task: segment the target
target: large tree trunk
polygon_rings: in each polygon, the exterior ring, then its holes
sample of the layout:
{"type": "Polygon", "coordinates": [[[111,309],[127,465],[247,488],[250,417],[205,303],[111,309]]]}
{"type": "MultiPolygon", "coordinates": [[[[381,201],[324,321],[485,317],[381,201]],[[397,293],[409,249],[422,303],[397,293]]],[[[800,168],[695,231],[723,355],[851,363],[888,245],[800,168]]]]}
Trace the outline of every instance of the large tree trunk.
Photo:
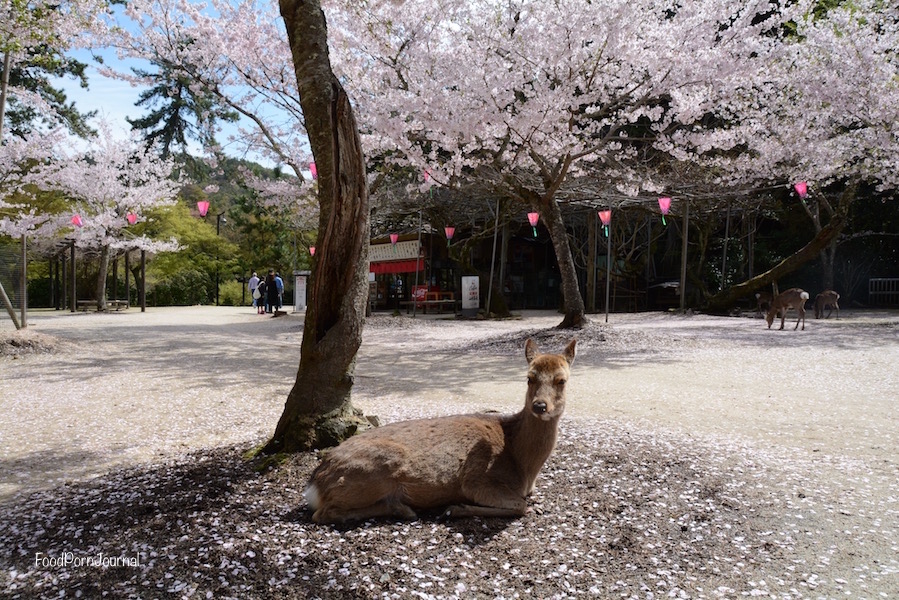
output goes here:
{"type": "Polygon", "coordinates": [[[560,208],[555,199],[549,199],[539,203],[539,211],[549,232],[552,241],[560,272],[561,286],[563,297],[563,320],[557,328],[583,328],[588,322],[585,312],[585,305],[579,289],[579,285],[575,266],[569,243],[567,232],[560,208]]]}
{"type": "Polygon", "coordinates": [[[839,204],[827,225],[821,228],[812,240],[792,255],[786,258],[771,269],[744,282],[726,289],[710,298],[704,308],[709,312],[716,313],[725,313],[742,298],[762,287],[767,286],[774,282],[779,278],[793,272],[806,263],[819,257],[821,251],[832,243],[840,233],[846,224],[849,207],[855,199],[857,184],[849,182],[840,197],[839,204]]]}
{"type": "Polygon", "coordinates": [[[821,275],[821,284],[823,290],[830,290],[834,289],[834,268],[837,244],[834,238],[820,253],[820,259],[822,272],[821,275]]]}
{"type": "Polygon", "coordinates": [[[334,445],[370,424],[352,405],[350,399],[356,356],[361,341],[368,289],[366,276],[369,229],[369,206],[363,153],[356,123],[346,92],[331,70],[327,45],[327,25],[318,1],[281,0],[280,7],[288,33],[306,127],[317,168],[320,214],[317,250],[310,280],[310,301],[307,308],[298,374],[273,437],[264,448],[265,453],[298,451],[334,445]]]}

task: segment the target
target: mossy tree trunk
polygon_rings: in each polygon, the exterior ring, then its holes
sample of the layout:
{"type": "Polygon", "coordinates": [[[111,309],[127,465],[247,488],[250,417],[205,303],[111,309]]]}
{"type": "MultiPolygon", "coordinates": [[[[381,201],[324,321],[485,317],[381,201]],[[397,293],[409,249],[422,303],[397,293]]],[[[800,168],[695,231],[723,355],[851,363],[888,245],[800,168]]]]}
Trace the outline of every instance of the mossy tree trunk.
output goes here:
{"type": "Polygon", "coordinates": [[[298,373],[273,437],[264,448],[265,453],[298,451],[334,445],[370,424],[350,403],[356,356],[361,341],[368,289],[367,281],[369,226],[369,208],[364,159],[356,122],[347,94],[331,69],[327,43],[327,26],[319,1],[280,0],[280,9],[288,34],[306,127],[318,174],[318,197],[320,205],[319,236],[309,287],[311,297],[307,307],[298,373]]]}
{"type": "Polygon", "coordinates": [[[742,298],[763,287],[768,286],[779,278],[790,274],[806,263],[819,257],[821,252],[834,241],[846,225],[849,209],[856,196],[857,182],[848,182],[840,197],[838,207],[833,211],[829,222],[818,230],[814,238],[796,252],[783,260],[771,269],[748,280],[728,288],[709,298],[704,308],[710,313],[725,313],[742,298]]]}

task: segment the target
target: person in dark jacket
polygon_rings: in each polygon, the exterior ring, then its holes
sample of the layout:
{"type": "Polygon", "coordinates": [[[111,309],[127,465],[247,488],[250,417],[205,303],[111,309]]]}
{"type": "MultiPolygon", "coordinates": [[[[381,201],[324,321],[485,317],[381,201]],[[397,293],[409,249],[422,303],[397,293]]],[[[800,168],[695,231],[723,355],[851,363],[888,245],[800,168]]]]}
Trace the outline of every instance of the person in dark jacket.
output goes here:
{"type": "Polygon", "coordinates": [[[267,285],[265,279],[260,279],[257,285],[257,289],[260,294],[260,298],[256,300],[257,314],[265,314],[266,310],[267,294],[267,285]]]}
{"type": "Polygon", "coordinates": [[[278,306],[278,289],[275,280],[275,275],[273,270],[269,270],[265,280],[266,286],[266,312],[273,313],[274,307],[278,306]]]}

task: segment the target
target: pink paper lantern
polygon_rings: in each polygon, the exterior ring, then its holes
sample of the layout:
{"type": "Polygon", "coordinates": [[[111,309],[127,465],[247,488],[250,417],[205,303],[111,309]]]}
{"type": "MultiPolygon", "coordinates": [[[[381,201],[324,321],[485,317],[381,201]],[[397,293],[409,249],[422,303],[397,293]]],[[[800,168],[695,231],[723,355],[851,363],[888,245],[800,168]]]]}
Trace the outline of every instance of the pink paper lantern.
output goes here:
{"type": "Polygon", "coordinates": [[[126,217],[127,220],[130,225],[134,225],[137,221],[138,220],[138,216],[136,214],[132,213],[128,213],[126,217]]]}
{"type": "Polygon", "coordinates": [[[611,210],[598,211],[598,215],[601,221],[604,226],[608,226],[610,224],[611,216],[611,210]]]}
{"type": "Polygon", "coordinates": [[[669,214],[672,199],[669,197],[660,197],[658,200],[659,207],[662,214],[662,221],[663,225],[666,225],[665,215],[669,214]]]}
{"type": "Polygon", "coordinates": [[[316,247],[314,246],[310,246],[309,249],[310,256],[314,256],[316,251],[316,247]]]}
{"type": "Polygon", "coordinates": [[[313,179],[317,179],[317,168],[315,162],[310,162],[309,166],[311,175],[313,179]]]}
{"type": "Polygon", "coordinates": [[[71,221],[72,224],[78,227],[82,227],[83,225],[83,221],[80,215],[76,214],[72,216],[71,221]]]}
{"type": "Polygon", "coordinates": [[[398,241],[398,234],[394,233],[390,233],[392,234],[389,234],[391,244],[395,245],[398,241]]]}
{"type": "Polygon", "coordinates": [[[797,193],[802,200],[806,197],[808,193],[807,182],[801,181],[794,184],[794,188],[797,193]]]}
{"type": "Polygon", "coordinates": [[[533,231],[533,235],[536,239],[538,235],[536,226],[539,221],[539,212],[530,212],[527,214],[529,222],[531,224],[533,231]]]}
{"type": "Polygon", "coordinates": [[[204,217],[207,215],[210,205],[210,201],[197,201],[197,208],[201,216],[204,217]]]}
{"type": "Polygon", "coordinates": [[[606,237],[610,236],[609,235],[609,226],[611,219],[611,209],[606,209],[608,210],[598,211],[598,215],[600,219],[603,226],[603,232],[606,237]]]}
{"type": "Polygon", "coordinates": [[[447,241],[447,246],[449,249],[450,245],[450,242],[454,235],[455,229],[455,227],[447,226],[444,228],[447,241]]]}

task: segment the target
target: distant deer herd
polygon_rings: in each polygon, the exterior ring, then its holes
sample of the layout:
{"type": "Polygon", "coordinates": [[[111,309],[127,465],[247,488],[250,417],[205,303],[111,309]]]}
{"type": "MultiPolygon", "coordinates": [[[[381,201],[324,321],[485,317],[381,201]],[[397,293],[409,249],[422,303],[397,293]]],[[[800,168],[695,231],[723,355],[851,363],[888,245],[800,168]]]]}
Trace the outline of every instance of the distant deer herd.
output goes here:
{"type": "MultiPolygon", "coordinates": [[[[757,310],[760,314],[763,308],[767,308],[766,319],[769,330],[777,316],[782,320],[779,329],[784,329],[784,323],[788,309],[796,309],[798,316],[794,331],[798,328],[801,320],[803,331],[805,327],[805,305],[810,297],[809,293],[799,288],[792,288],[776,295],[766,292],[759,292],[755,294],[757,302],[757,310]]],[[[815,318],[829,318],[835,309],[839,319],[840,309],[838,302],[840,294],[832,290],[826,290],[815,296],[814,309],[815,318]],[[826,308],[830,309],[825,317],[824,314],[826,308]]]]}

